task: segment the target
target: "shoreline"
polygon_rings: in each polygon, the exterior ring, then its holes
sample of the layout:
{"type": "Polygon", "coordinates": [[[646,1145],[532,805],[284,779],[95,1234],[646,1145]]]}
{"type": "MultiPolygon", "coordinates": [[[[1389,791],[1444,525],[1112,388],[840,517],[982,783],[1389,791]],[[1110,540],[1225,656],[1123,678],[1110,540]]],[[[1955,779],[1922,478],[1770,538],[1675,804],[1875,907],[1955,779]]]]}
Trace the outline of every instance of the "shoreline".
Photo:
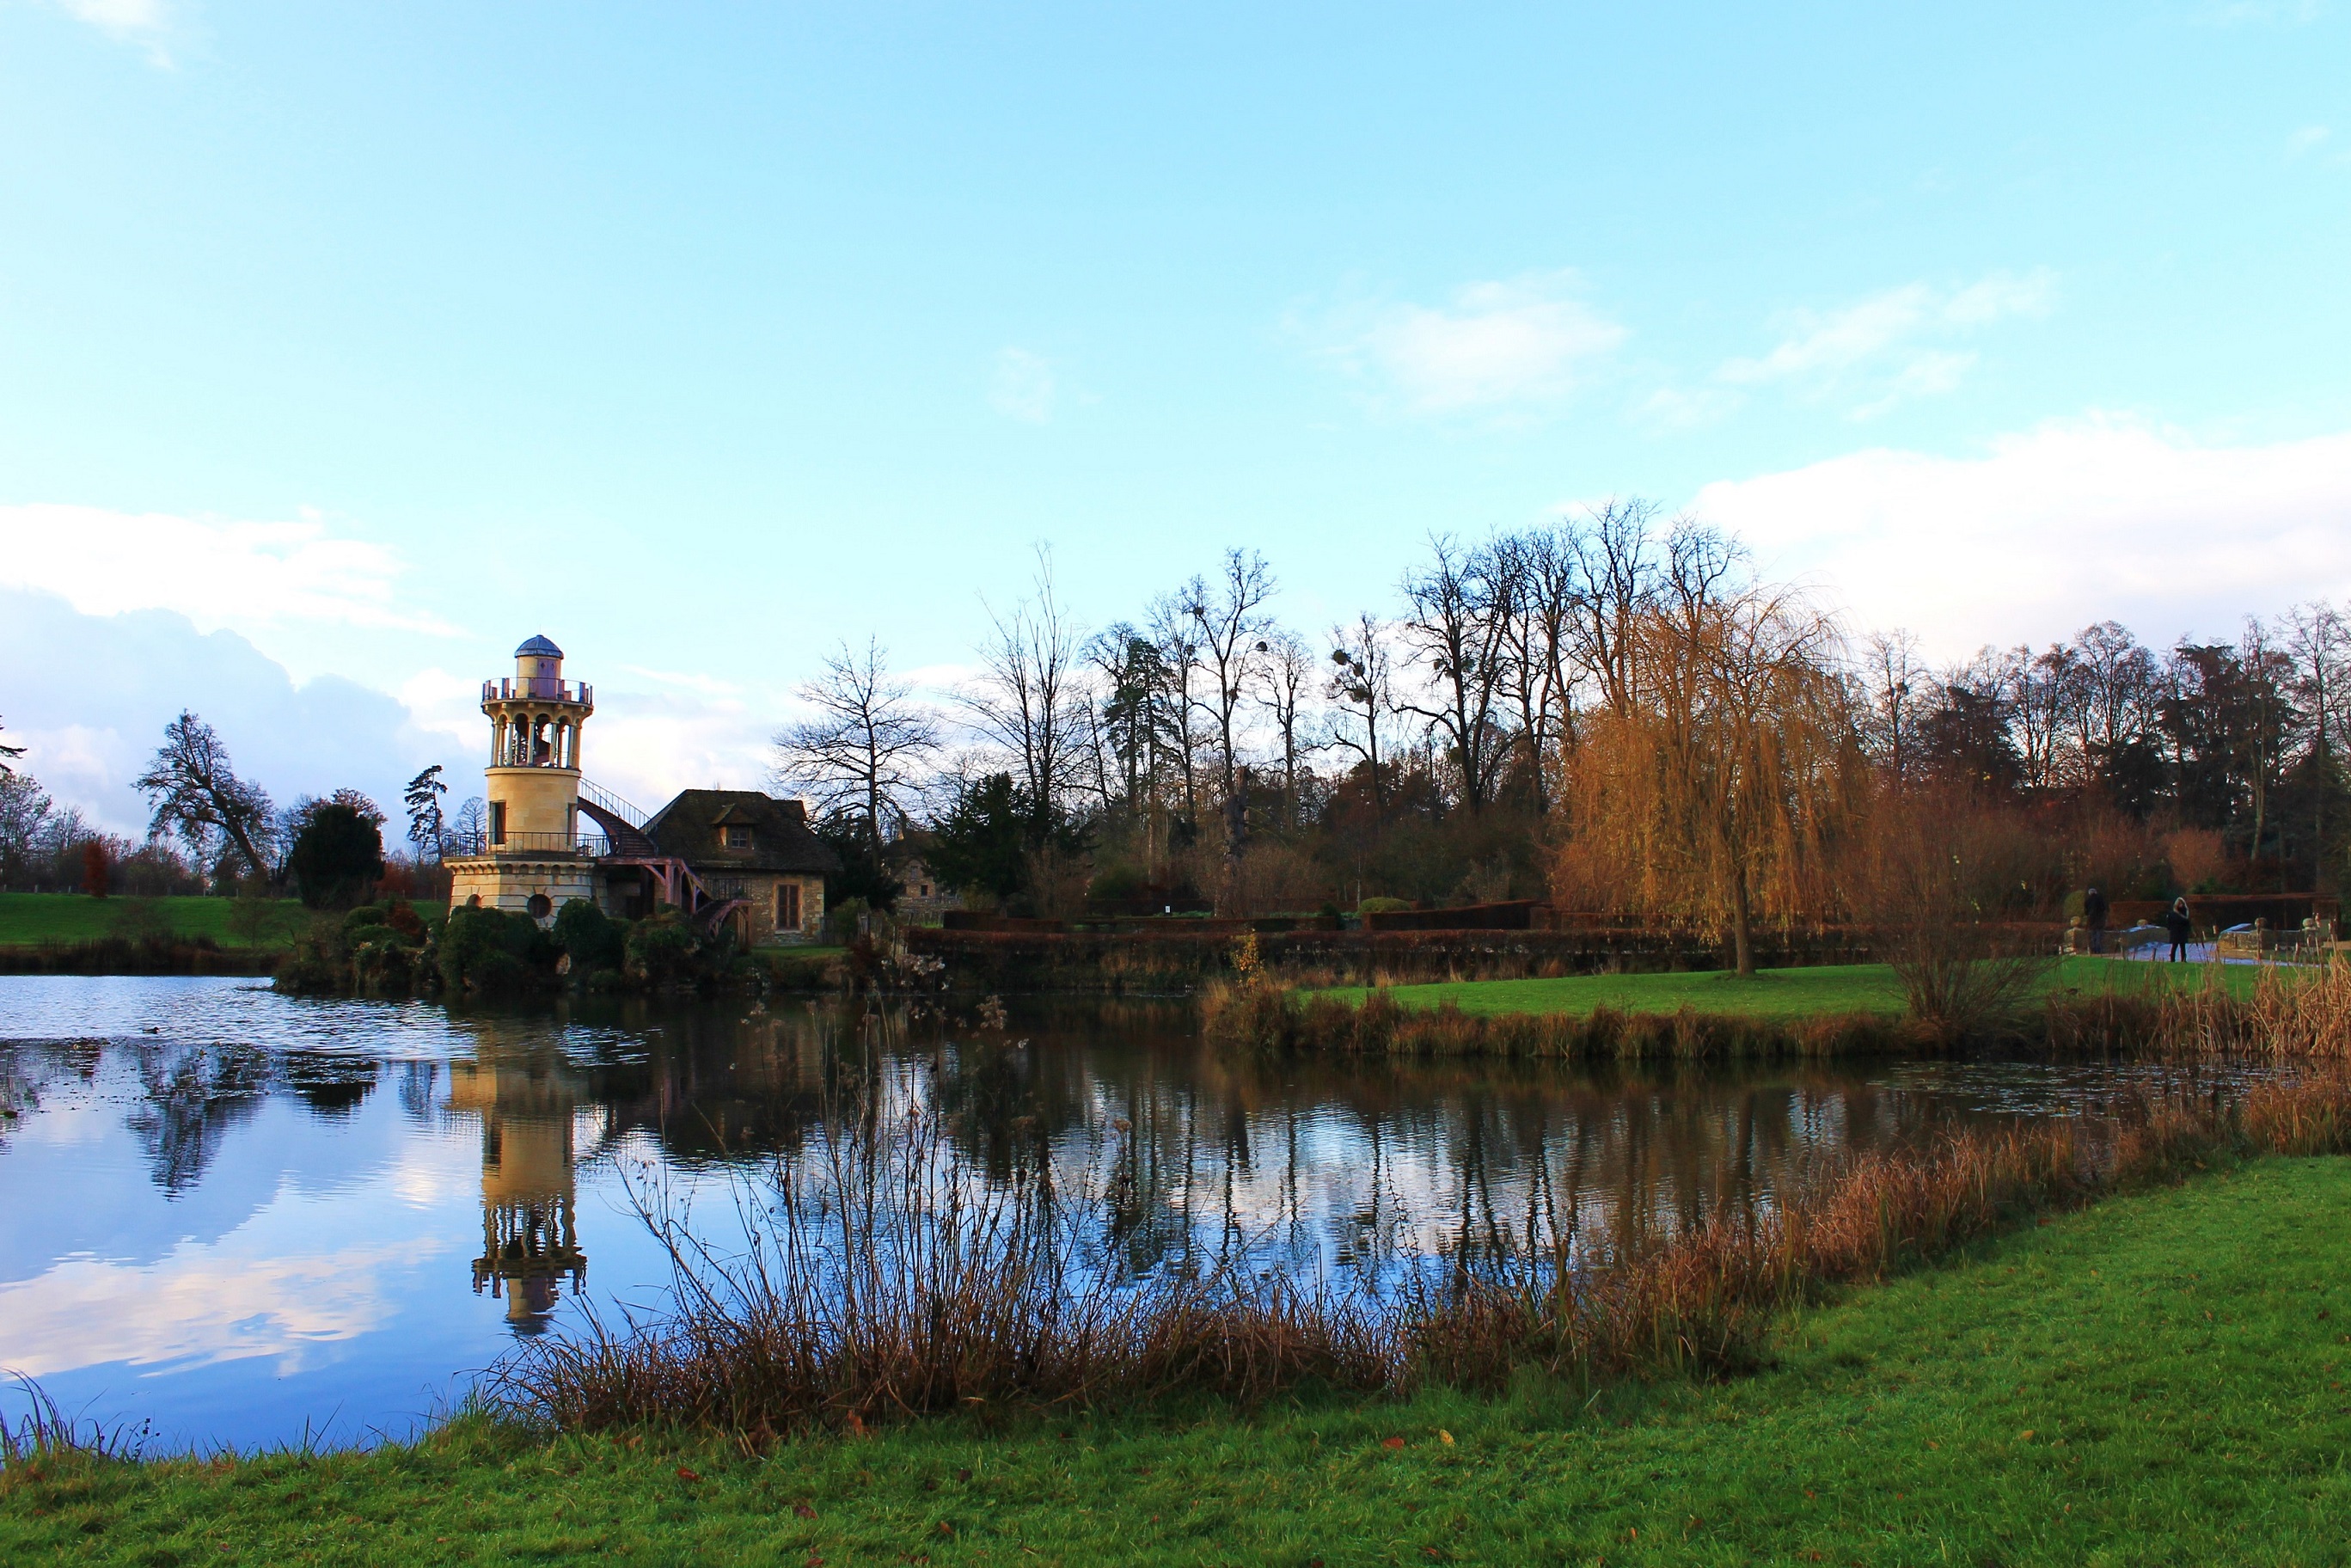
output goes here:
{"type": "Polygon", "coordinates": [[[343,1562],[488,1560],[594,1553],[653,1563],[724,1554],[781,1562],[1048,1560],[1494,1561],[1536,1556],[1664,1563],[1735,1559],[2062,1563],[2126,1548],[2148,1560],[2325,1560],[2338,1543],[2351,1300],[2351,1160],[2268,1156],[2047,1218],[1882,1282],[1856,1286],[1784,1316],[1762,1371],[1721,1382],[1627,1382],[1586,1399],[1535,1380],[1490,1396],[1433,1389],[1400,1401],[1301,1396],[1250,1415],[1218,1408],[961,1416],[851,1437],[803,1437],[750,1453],[726,1440],[651,1429],[552,1438],[469,1414],[418,1441],[357,1452],[121,1462],[60,1457],[0,1478],[0,1551],[84,1562],[287,1561],[321,1551],[343,1562]]]}

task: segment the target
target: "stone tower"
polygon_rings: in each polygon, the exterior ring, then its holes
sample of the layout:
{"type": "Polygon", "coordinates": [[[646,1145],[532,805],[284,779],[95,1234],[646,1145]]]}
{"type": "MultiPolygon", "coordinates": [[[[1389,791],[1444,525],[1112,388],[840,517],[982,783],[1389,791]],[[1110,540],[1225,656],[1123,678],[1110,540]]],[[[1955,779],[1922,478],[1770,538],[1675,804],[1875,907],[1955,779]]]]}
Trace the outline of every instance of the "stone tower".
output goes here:
{"type": "Polygon", "coordinates": [[[585,683],[567,684],[562,677],[563,652],[544,635],[534,635],[516,650],[516,675],[484,682],[481,706],[491,724],[491,753],[485,775],[487,821],[479,842],[462,845],[460,855],[451,858],[453,907],[472,903],[519,912],[546,922],[569,898],[596,899],[592,853],[580,837],[578,823],[582,730],[593,709],[592,692],[585,683]]]}

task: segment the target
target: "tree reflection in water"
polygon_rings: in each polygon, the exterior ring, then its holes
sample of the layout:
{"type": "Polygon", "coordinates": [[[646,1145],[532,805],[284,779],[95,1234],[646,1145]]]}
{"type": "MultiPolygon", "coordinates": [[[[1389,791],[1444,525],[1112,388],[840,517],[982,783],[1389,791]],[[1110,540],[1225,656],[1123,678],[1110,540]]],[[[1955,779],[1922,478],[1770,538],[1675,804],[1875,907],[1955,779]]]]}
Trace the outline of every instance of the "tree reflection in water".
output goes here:
{"type": "Polygon", "coordinates": [[[1464,1061],[1272,1060],[1211,1051],[1182,1003],[1082,1000],[1030,1006],[1001,1030],[835,1002],[662,1004],[627,998],[522,1010],[337,1012],[335,1051],[140,1040],[2,1046],[10,1103],[37,1107],[46,1089],[131,1063],[139,1089],[126,1113],[159,1186],[176,1194],[201,1180],[233,1131],[275,1095],[323,1120],[350,1119],[388,1077],[404,1121],[423,1132],[467,1123],[479,1130],[482,1236],[472,1284],[503,1300],[510,1328],[535,1333],[587,1269],[577,1204],[580,1167],[621,1149],[677,1175],[755,1175],[824,1140],[840,1106],[919,1107],[935,1113],[961,1176],[1001,1187],[1027,1175],[1040,1201],[1086,1202],[1091,1265],[1126,1278],[1233,1260],[1307,1274],[1351,1270],[1372,1280],[1412,1260],[1460,1261],[1561,1239],[1621,1241],[1767,1204],[1823,1155],[1920,1140],[1954,1118],[2008,1119],[1933,1075],[1967,1070],[1864,1064],[1617,1067],[1464,1061]]]}

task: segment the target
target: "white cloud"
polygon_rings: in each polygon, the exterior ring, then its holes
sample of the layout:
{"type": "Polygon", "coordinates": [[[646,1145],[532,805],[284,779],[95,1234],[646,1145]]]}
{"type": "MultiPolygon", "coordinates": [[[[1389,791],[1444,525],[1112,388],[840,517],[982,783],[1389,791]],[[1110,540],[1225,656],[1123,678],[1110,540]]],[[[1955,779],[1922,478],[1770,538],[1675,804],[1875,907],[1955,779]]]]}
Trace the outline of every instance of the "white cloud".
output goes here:
{"type": "Polygon", "coordinates": [[[2045,314],[2055,293],[2053,274],[2038,269],[2023,274],[1999,271],[1949,292],[1919,281],[1891,288],[1832,311],[1786,311],[1773,321],[1782,339],[1766,355],[1729,360],[1717,371],[1717,380],[1737,387],[1789,382],[1809,396],[1859,395],[1853,415],[1865,419],[1910,399],[1945,392],[1956,387],[1977,355],[1938,345],[1949,340],[2008,319],[2045,314]]]}
{"type": "Polygon", "coordinates": [[[0,583],[59,594],[86,614],[105,615],[151,608],[175,611],[206,631],[230,626],[246,631],[294,622],[316,622],[448,635],[456,630],[428,612],[398,602],[395,588],[406,567],[389,548],[337,534],[316,513],[283,522],[237,521],[56,504],[0,505],[0,535],[9,545],[0,555],[0,583]]]}
{"type": "Polygon", "coordinates": [[[1446,305],[1388,304],[1348,312],[1338,325],[1330,354],[1351,368],[1378,374],[1416,411],[1438,413],[1556,401],[1577,387],[1591,364],[1618,349],[1630,333],[1583,303],[1576,274],[1562,271],[1467,285],[1446,305]]]}
{"type": "Polygon", "coordinates": [[[2331,128],[2325,125],[2313,124],[2297,129],[2287,138],[2285,156],[2290,160],[2297,159],[2315,150],[2331,138],[2331,128]]]}
{"type": "Polygon", "coordinates": [[[2246,613],[2272,614],[2296,601],[2351,595],[2351,433],[2262,446],[2209,447],[2129,419],[2092,415],[2005,439],[1982,457],[1950,458],[1886,449],[1864,451],[1807,467],[1704,487],[1695,501],[1698,515],[1743,537],[1773,570],[1807,576],[1848,608],[1860,627],[1911,626],[1942,656],[1960,656],[1984,643],[2047,642],[2108,616],[2122,620],[2151,642],[2230,632],[2246,613]]]}
{"type": "Polygon", "coordinates": [[[122,42],[141,47],[157,66],[168,66],[172,63],[165,46],[173,29],[172,8],[163,0],[55,0],[60,9],[122,42]]]}
{"type": "Polygon", "coordinates": [[[1056,378],[1050,363],[1040,356],[1019,348],[1008,347],[998,352],[989,395],[990,405],[999,413],[1020,422],[1040,424],[1050,423],[1053,413],[1056,393],[1056,378]]]}
{"type": "Polygon", "coordinates": [[[1745,400],[1741,394],[1719,388],[1702,388],[1692,392],[1665,387],[1655,392],[1635,407],[1635,416],[1646,424],[1677,429],[1689,429],[1713,423],[1736,411],[1745,400]]]}
{"type": "MultiPolygon", "coordinates": [[[[59,800],[79,807],[114,831],[138,832],[146,822],[146,807],[131,784],[162,738],[162,727],[184,707],[199,714],[218,729],[243,775],[257,779],[280,801],[351,785],[389,805],[416,768],[450,753],[446,735],[423,735],[399,700],[333,674],[298,684],[287,669],[233,630],[203,633],[184,617],[168,611],[140,610],[110,615],[83,614],[57,595],[0,587],[0,670],[7,673],[4,708],[11,742],[30,747],[21,765],[59,800]]],[[[468,704],[478,703],[478,681],[464,685],[468,704]]]]}
{"type": "Polygon", "coordinates": [[[0,1314],[10,1325],[7,1353],[10,1369],[34,1377],[116,1360],[138,1366],[183,1362],[200,1365],[256,1357],[275,1357],[279,1375],[291,1375],[322,1361],[319,1347],[379,1330],[392,1313],[383,1278],[449,1250],[440,1240],[413,1238],[398,1242],[288,1257],[253,1256],[243,1245],[183,1247],[152,1266],[129,1266],[87,1259],[68,1259],[32,1280],[0,1288],[0,1314]]]}

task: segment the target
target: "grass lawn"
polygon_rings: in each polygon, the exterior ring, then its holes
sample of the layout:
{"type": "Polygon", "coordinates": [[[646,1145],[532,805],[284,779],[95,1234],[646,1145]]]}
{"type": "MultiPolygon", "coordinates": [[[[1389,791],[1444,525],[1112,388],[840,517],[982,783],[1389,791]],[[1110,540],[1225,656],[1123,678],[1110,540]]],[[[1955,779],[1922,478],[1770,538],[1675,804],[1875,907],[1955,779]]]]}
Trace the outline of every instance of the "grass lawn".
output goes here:
{"type": "Polygon", "coordinates": [[[174,896],[143,899],[117,896],[97,899],[76,894],[0,893],[0,945],[33,945],[46,942],[76,943],[124,935],[142,935],[136,925],[150,908],[167,924],[171,935],[183,937],[209,936],[223,947],[285,947],[310,917],[308,911],[293,901],[270,901],[259,942],[248,943],[235,931],[232,915],[237,900],[200,896],[174,896]]]}
{"type": "MultiPolygon", "coordinates": [[[[1465,1013],[1586,1014],[1604,1005],[1626,1012],[1673,1012],[1686,1006],[1699,1011],[1782,1017],[1870,1012],[1894,1016],[1906,1010],[1902,992],[1890,967],[1879,964],[1764,969],[1747,978],[1728,971],[1607,975],[1403,985],[1387,988],[1387,995],[1406,1007],[1436,1007],[1449,1001],[1465,1013]]],[[[2047,984],[2051,990],[2148,987],[2158,984],[2203,983],[2209,971],[2205,965],[2173,966],[2084,956],[2062,958],[2047,984]]],[[[2231,989],[2249,994],[2258,975],[2253,965],[2221,966],[2231,989]]],[[[1359,1003],[1366,994],[1364,988],[1342,988],[1325,993],[1359,1003]]]]}
{"type": "Polygon", "coordinates": [[[1791,1321],[1775,1369],[1729,1385],[1623,1389],[1586,1405],[1533,1386],[1499,1401],[1437,1394],[1406,1405],[1292,1406],[1250,1417],[1022,1419],[990,1436],[973,1422],[919,1427],[862,1441],[808,1440],[758,1457],[660,1436],[535,1442],[477,1421],[371,1455],[141,1466],[84,1464],[0,1483],[0,1560],[99,1563],[527,1563],[590,1557],[643,1563],[2322,1563],[2351,1558],[2351,1160],[2274,1160],[2066,1217],[1791,1321]]]}

